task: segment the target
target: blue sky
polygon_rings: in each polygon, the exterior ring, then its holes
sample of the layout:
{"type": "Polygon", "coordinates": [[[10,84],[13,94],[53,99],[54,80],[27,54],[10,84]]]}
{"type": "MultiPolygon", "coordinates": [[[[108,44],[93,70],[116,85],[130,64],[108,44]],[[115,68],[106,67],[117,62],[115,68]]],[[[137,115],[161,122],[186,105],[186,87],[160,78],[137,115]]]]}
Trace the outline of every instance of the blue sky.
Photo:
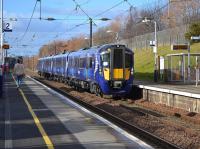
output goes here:
{"type": "MultiPolygon", "coordinates": [[[[80,8],[76,9],[76,4],[71,0],[41,0],[42,7],[42,17],[45,18],[52,17],[58,19],[66,19],[64,20],[49,21],[43,20],[39,20],[39,8],[39,3],[37,3],[36,9],[28,31],[23,39],[22,38],[27,26],[35,4],[37,0],[4,0],[4,16],[5,20],[12,18],[17,18],[17,21],[12,21],[13,25],[13,32],[10,33],[6,32],[5,35],[5,41],[9,43],[12,47],[8,53],[18,55],[32,55],[37,53],[41,45],[47,44],[49,42],[55,40],[64,39],[68,39],[74,36],[78,36],[80,34],[84,34],[87,36],[89,33],[89,24],[83,25],[72,30],[70,29],[84,22],[89,18],[79,9],[80,8]],[[28,46],[22,46],[26,44],[28,46]]],[[[107,25],[111,21],[105,22],[94,20],[100,18],[105,17],[112,19],[119,15],[126,15],[128,10],[130,6],[127,2],[123,2],[123,0],[75,0],[87,14],[93,19],[97,25],[97,27],[94,26],[94,31],[99,27],[107,25]],[[122,2],[119,6],[116,7],[104,14],[94,17],[98,14],[119,3],[122,2]]],[[[167,0],[129,0],[127,1],[135,7],[148,7],[152,6],[156,3],[161,3],[167,0]]]]}

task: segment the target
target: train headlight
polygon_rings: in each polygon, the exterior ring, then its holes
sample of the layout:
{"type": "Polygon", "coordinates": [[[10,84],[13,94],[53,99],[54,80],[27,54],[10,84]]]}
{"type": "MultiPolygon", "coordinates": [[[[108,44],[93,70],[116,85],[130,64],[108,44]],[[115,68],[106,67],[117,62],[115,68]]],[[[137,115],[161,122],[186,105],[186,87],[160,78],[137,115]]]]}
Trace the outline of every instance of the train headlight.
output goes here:
{"type": "Polygon", "coordinates": [[[135,74],[134,73],[134,69],[132,67],[131,69],[131,75],[135,74]]]}
{"type": "Polygon", "coordinates": [[[99,68],[99,74],[102,75],[103,75],[102,70],[102,68],[99,68]]]}

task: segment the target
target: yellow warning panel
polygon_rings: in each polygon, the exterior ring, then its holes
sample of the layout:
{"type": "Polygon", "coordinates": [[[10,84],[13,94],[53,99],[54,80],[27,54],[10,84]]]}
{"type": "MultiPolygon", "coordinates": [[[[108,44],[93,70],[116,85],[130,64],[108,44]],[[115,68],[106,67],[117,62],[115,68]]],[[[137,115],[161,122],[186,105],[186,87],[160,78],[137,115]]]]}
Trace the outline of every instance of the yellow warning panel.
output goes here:
{"type": "Polygon", "coordinates": [[[113,69],[113,78],[116,79],[123,79],[123,69],[113,69]]]}
{"type": "Polygon", "coordinates": [[[125,68],[125,80],[128,80],[130,77],[130,68],[125,68]]]}
{"type": "Polygon", "coordinates": [[[103,68],[104,76],[105,81],[106,80],[110,80],[110,69],[108,68],[103,68]]]}

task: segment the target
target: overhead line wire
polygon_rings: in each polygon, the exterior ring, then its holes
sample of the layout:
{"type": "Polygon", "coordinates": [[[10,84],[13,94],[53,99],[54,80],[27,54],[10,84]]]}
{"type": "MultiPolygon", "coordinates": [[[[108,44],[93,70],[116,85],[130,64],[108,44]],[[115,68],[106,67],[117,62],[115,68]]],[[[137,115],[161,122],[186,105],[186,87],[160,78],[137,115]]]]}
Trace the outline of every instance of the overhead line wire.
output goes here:
{"type": "Polygon", "coordinates": [[[82,9],[81,5],[76,2],[76,0],[72,0],[76,5],[76,7],[80,8],[80,9],[88,18],[92,18],[82,9]]]}
{"type": "MultiPolygon", "coordinates": [[[[110,8],[109,8],[102,12],[94,16],[93,18],[97,17],[107,12],[120,5],[125,2],[126,2],[131,6],[132,6],[130,2],[127,0],[123,0],[121,1],[110,8]]],[[[76,5],[76,7],[80,8],[80,9],[88,18],[92,18],[80,7],[82,6],[75,1],[77,0],[72,0],[76,5]]],[[[89,20],[87,20],[82,23],[76,25],[66,31],[65,34],[68,30],[69,31],[73,30],[79,27],[80,26],[87,24],[87,21],[89,20]]],[[[94,21],[93,23],[95,24],[94,21]]],[[[60,36],[59,34],[58,36],[60,36]]]]}
{"type": "Polygon", "coordinates": [[[32,14],[29,21],[26,29],[21,39],[20,38],[21,42],[24,38],[26,34],[27,33],[29,28],[34,14],[37,4],[38,0],[36,0],[36,4],[35,2],[34,8],[32,12],[32,14]]]}
{"type": "MultiPolygon", "coordinates": [[[[100,13],[93,17],[97,17],[105,13],[118,6],[126,1],[127,0],[124,0],[120,2],[111,7],[112,8],[107,9],[104,11],[100,13]]],[[[86,23],[88,20],[84,21],[83,23],[76,25],[73,27],[67,30],[72,30],[82,25],[86,24],[86,23]]],[[[77,6],[81,9],[82,13],[83,11],[85,15],[87,15],[88,18],[91,18],[80,6],[75,0],[73,0],[77,6]]]]}
{"type": "Polygon", "coordinates": [[[160,9],[154,10],[156,11],[149,15],[152,16],[159,12],[163,9],[167,7],[170,3],[171,2],[167,2],[166,4],[159,8],[160,9]]]}
{"type": "Polygon", "coordinates": [[[122,0],[124,1],[121,1],[110,8],[106,9],[106,10],[94,16],[95,17],[97,17],[107,12],[120,5],[126,1],[127,0],[122,0]]]}
{"type": "MultiPolygon", "coordinates": [[[[59,35],[55,35],[58,36],[59,36],[69,31],[73,30],[78,27],[82,25],[85,25],[87,23],[88,19],[92,18],[86,13],[87,12],[83,10],[85,9],[82,9],[81,5],[79,3],[78,4],[76,0],[72,0],[75,4],[77,8],[78,8],[89,18],[82,23],[76,25],[71,28],[67,29],[68,30],[63,33],[59,35]]],[[[86,2],[88,3],[89,1],[89,0],[86,2]]],[[[92,22],[95,24],[93,21],[92,22]]],[[[84,2],[84,4],[85,4],[85,3],[84,2]]],[[[55,38],[56,38],[56,37],[55,36],[55,38]]]]}

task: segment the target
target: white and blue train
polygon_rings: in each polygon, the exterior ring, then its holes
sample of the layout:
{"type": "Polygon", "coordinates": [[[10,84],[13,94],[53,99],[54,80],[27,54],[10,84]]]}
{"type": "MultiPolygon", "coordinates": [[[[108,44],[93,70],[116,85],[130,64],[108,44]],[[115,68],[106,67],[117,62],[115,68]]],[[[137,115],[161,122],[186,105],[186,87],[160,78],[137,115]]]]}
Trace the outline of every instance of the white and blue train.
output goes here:
{"type": "Polygon", "coordinates": [[[127,95],[131,90],[133,82],[134,62],[134,53],[124,45],[112,44],[94,47],[86,49],[81,49],[77,51],[71,52],[67,52],[63,54],[41,58],[38,61],[38,65],[37,67],[39,75],[49,79],[59,80],[64,82],[73,87],[86,89],[93,93],[101,95],[107,95],[120,96],[122,97],[127,95]]]}

